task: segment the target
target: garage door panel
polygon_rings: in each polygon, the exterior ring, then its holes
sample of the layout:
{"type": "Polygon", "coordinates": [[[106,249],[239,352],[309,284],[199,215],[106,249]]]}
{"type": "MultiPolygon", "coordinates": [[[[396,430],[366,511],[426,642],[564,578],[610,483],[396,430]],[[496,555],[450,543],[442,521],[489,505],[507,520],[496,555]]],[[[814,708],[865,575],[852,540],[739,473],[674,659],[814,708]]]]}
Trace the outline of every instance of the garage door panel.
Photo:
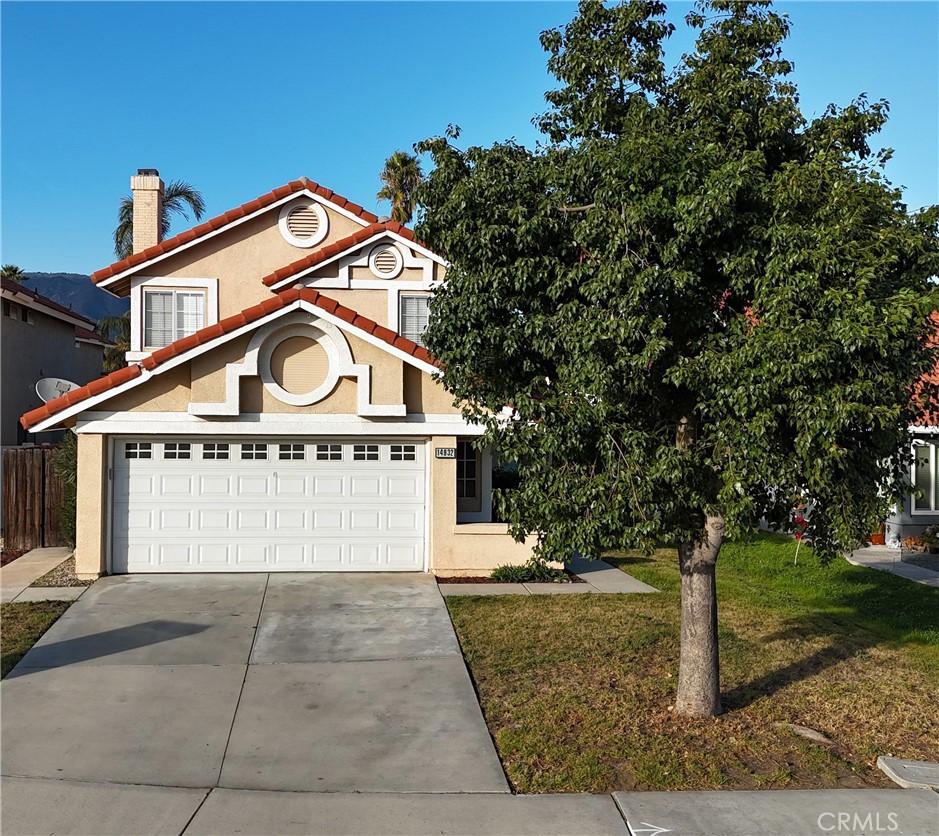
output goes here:
{"type": "Polygon", "coordinates": [[[275,488],[276,495],[282,497],[304,497],[307,493],[307,484],[308,480],[306,476],[293,474],[285,474],[278,472],[275,488]]]}
{"type": "Polygon", "coordinates": [[[241,509],[236,512],[237,526],[237,532],[264,532],[268,530],[268,512],[264,509],[241,509]]]}
{"type": "Polygon", "coordinates": [[[341,533],[345,528],[345,515],[342,510],[334,508],[318,508],[313,510],[313,531],[317,534],[322,534],[341,533]]]}
{"type": "Polygon", "coordinates": [[[170,570],[192,566],[191,546],[189,544],[173,543],[159,543],[157,546],[157,564],[170,570]]]}
{"type": "Polygon", "coordinates": [[[320,498],[334,497],[342,499],[345,495],[345,480],[342,476],[331,474],[327,476],[315,476],[313,479],[312,491],[311,495],[320,498]]]}
{"type": "Polygon", "coordinates": [[[239,496],[266,496],[269,492],[269,476],[262,474],[249,474],[245,475],[239,475],[237,481],[239,496]]]}
{"type": "Polygon", "coordinates": [[[112,570],[116,572],[306,571],[421,571],[424,563],[425,488],[424,447],[417,444],[413,460],[400,461],[399,444],[392,457],[391,442],[378,442],[379,457],[370,460],[352,459],[353,442],[328,441],[343,452],[329,460],[317,459],[317,443],[292,440],[291,459],[279,459],[277,444],[285,441],[268,442],[268,459],[241,458],[240,439],[207,439],[208,454],[203,454],[203,439],[189,439],[192,457],[184,461],[164,456],[164,443],[150,440],[153,456],[139,460],[122,446],[127,439],[115,439],[112,521],[112,570]],[[228,445],[228,459],[215,458],[212,445],[228,445]]]}
{"type": "Polygon", "coordinates": [[[309,513],[303,509],[277,509],[274,513],[274,524],[278,536],[283,536],[293,534],[298,534],[306,532],[307,528],[309,513]]]}
{"type": "Polygon", "coordinates": [[[200,509],[198,517],[199,528],[203,531],[228,531],[230,528],[230,515],[226,509],[200,509]]]}
{"type": "Polygon", "coordinates": [[[213,473],[199,476],[199,493],[203,496],[217,496],[228,497],[232,495],[232,477],[226,474],[213,473]]]}

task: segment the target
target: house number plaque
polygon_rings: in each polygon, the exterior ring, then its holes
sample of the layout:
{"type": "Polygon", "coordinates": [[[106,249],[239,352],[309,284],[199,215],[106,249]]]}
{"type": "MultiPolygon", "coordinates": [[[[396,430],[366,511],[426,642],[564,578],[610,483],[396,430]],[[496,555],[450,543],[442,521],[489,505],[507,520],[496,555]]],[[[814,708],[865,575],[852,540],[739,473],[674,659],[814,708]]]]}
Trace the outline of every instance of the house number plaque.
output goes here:
{"type": "Polygon", "coordinates": [[[456,457],[457,447],[437,447],[435,450],[435,457],[439,459],[455,459],[456,457]]]}

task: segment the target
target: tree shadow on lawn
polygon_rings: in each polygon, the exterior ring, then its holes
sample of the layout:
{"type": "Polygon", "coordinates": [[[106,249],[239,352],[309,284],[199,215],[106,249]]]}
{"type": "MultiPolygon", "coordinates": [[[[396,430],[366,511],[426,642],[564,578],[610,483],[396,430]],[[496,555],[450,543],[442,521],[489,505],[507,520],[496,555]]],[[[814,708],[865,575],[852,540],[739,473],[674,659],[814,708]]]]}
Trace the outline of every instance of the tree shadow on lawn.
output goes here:
{"type": "MultiPolygon", "coordinates": [[[[740,684],[722,693],[722,703],[725,712],[743,709],[763,698],[770,697],[789,686],[809,679],[881,643],[876,636],[865,631],[854,634],[837,636],[836,640],[809,654],[740,684]]],[[[777,642],[797,642],[833,636],[834,624],[830,618],[821,615],[802,619],[793,619],[787,622],[783,629],[761,638],[761,644],[768,645],[777,642]]]]}

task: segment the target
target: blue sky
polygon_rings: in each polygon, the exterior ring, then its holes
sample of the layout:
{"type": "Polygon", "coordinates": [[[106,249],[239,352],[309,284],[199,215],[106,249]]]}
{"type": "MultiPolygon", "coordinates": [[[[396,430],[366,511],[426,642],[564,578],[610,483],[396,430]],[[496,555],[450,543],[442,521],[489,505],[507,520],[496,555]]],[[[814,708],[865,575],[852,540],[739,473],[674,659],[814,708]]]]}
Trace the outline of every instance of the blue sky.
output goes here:
{"type": "MultiPolygon", "coordinates": [[[[388,213],[375,199],[381,165],[390,152],[459,123],[465,143],[487,143],[508,137],[534,143],[530,118],[544,109],[543,92],[551,86],[538,40],[539,31],[569,21],[576,6],[568,3],[1,3],[2,32],[2,260],[30,271],[90,272],[113,261],[111,237],[119,198],[128,191],[128,177],[139,167],[158,167],[165,179],[187,179],[203,191],[210,217],[304,174],[370,209],[388,213]]],[[[892,119],[880,140],[897,151],[887,174],[904,188],[911,208],[939,202],[939,2],[805,2],[777,4],[793,20],[788,49],[807,116],[820,113],[828,102],[846,103],[859,92],[890,99],[892,119]]],[[[668,51],[674,59],[691,44],[687,37],[675,36],[668,51]]],[[[670,16],[679,23],[689,4],[670,4],[670,16]]]]}

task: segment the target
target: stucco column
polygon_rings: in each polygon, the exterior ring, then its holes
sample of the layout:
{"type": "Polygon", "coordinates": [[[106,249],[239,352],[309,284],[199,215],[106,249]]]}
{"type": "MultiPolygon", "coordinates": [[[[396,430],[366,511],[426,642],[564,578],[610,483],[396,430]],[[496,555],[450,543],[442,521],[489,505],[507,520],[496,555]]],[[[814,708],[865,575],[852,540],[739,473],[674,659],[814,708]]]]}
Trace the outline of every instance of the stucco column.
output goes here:
{"type": "Polygon", "coordinates": [[[449,545],[453,537],[452,530],[456,522],[456,463],[454,459],[438,459],[435,452],[437,448],[456,447],[457,439],[453,436],[431,436],[428,452],[430,459],[430,511],[431,517],[429,550],[431,571],[438,567],[445,554],[449,554],[449,545]]]}
{"type": "Polygon", "coordinates": [[[106,557],[107,449],[107,436],[95,434],[79,434],[77,461],[78,485],[76,505],[76,574],[83,579],[97,578],[106,572],[106,557]]]}

